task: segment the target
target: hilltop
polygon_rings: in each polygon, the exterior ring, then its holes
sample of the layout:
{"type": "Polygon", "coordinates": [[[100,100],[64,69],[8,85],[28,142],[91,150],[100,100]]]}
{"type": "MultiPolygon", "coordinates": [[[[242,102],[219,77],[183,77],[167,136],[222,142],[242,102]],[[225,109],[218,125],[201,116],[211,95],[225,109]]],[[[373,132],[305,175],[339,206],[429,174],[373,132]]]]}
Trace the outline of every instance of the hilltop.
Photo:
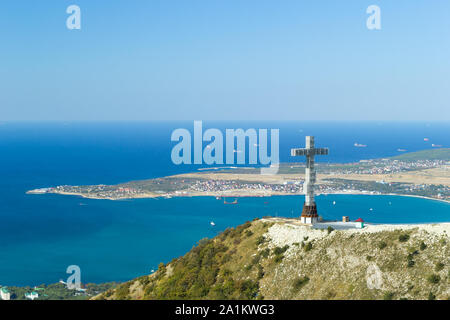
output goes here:
{"type": "Polygon", "coordinates": [[[229,228],[214,238],[200,240],[196,246],[182,257],[176,258],[166,265],[161,264],[156,272],[124,283],[99,295],[94,299],[450,299],[450,270],[449,266],[450,246],[450,224],[422,225],[370,225],[362,229],[335,230],[331,229],[320,230],[299,224],[298,220],[268,218],[246,223],[235,228],[229,228]]]}

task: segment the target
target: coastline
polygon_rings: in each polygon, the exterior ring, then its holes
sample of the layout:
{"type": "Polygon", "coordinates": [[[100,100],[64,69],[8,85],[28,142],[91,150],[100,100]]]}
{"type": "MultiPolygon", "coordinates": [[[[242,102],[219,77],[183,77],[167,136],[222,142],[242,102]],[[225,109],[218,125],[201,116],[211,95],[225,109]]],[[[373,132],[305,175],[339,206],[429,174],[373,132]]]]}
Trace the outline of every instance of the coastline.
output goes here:
{"type": "MultiPolygon", "coordinates": [[[[55,194],[73,196],[78,196],[85,199],[106,200],[116,201],[123,200],[161,198],[184,197],[234,197],[232,198],[246,197],[250,198],[255,197],[287,196],[294,196],[305,195],[302,193],[267,192],[255,192],[255,190],[250,191],[244,190],[232,190],[229,192],[196,192],[181,190],[177,193],[156,194],[152,193],[144,193],[126,197],[101,197],[82,193],[53,191],[45,192],[35,192],[34,190],[26,191],[26,194],[55,194]]],[[[321,193],[318,195],[330,195],[334,194],[343,195],[360,195],[383,196],[398,196],[420,198],[428,200],[438,201],[450,204],[450,200],[440,199],[418,195],[414,195],[390,193],[385,194],[383,193],[374,193],[367,191],[358,191],[344,192],[321,193]]]]}
{"type": "Polygon", "coordinates": [[[341,192],[338,192],[334,193],[321,193],[324,194],[344,194],[361,195],[365,195],[384,196],[400,196],[407,197],[422,198],[422,199],[438,201],[450,204],[450,200],[440,199],[430,197],[415,195],[402,194],[390,193],[385,193],[387,194],[381,193],[373,193],[353,192],[349,193],[341,192]]]}
{"type": "MultiPolygon", "coordinates": [[[[253,172],[242,172],[243,169],[256,169],[252,167],[238,168],[242,171],[220,172],[215,171],[220,168],[202,168],[197,171],[154,178],[132,181],[111,185],[100,184],[75,186],[66,185],[30,190],[26,194],[56,194],[77,196],[88,199],[115,200],[124,200],[150,198],[194,197],[201,196],[224,197],[261,197],[299,195],[303,195],[301,184],[303,180],[302,174],[291,170],[292,166],[285,162],[285,170],[273,175],[263,175],[253,172]]],[[[354,164],[348,164],[344,171],[338,164],[337,171],[317,174],[316,194],[381,195],[406,196],[438,201],[450,204],[450,165],[446,163],[434,163],[425,165],[420,162],[398,164],[395,160],[391,162],[378,162],[374,158],[371,165],[363,170],[354,164]]],[[[235,167],[225,167],[229,169],[239,169],[235,167]]]]}

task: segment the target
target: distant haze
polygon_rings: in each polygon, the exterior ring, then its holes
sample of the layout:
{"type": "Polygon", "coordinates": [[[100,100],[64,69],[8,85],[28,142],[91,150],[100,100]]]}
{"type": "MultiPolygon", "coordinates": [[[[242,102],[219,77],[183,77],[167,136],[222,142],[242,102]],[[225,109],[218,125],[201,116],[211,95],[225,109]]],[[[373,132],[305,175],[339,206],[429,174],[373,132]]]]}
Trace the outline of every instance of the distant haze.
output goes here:
{"type": "Polygon", "coordinates": [[[0,121],[17,120],[115,120],[252,120],[450,120],[450,1],[334,1],[330,0],[308,1],[243,1],[239,0],[221,1],[106,1],[70,0],[33,2],[21,0],[1,2],[0,7],[0,121]],[[81,7],[81,30],[67,30],[66,25],[66,8],[73,3],[81,7]],[[381,7],[381,30],[367,30],[367,7],[373,3],[381,7]]]}

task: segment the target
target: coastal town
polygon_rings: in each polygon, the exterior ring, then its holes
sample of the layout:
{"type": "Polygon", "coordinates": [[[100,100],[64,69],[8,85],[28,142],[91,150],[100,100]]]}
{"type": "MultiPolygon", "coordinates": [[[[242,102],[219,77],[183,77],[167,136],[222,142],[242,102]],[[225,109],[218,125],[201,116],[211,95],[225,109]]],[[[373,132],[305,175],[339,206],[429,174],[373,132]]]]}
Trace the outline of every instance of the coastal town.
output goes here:
{"type": "Polygon", "coordinates": [[[61,280],[57,283],[46,285],[42,284],[42,285],[30,287],[30,286],[21,287],[15,286],[0,286],[0,300],[86,300],[98,294],[116,286],[118,283],[114,282],[98,284],[91,283],[83,284],[81,288],[70,288],[65,281],[61,280]]]}
{"type": "Polygon", "coordinates": [[[357,163],[352,163],[344,165],[324,165],[318,166],[318,171],[324,173],[347,174],[392,174],[396,173],[420,170],[436,168],[450,165],[450,161],[444,160],[424,160],[412,161],[414,162],[386,159],[376,159],[374,160],[362,160],[357,163]]]}
{"type": "MultiPolygon", "coordinates": [[[[202,170],[192,173],[139,181],[135,181],[116,185],[73,186],[67,185],[30,190],[28,194],[44,194],[49,193],[81,196],[87,198],[116,200],[134,198],[145,198],[187,196],[262,196],[303,194],[303,184],[304,164],[292,163],[282,163],[277,175],[269,176],[259,174],[258,168],[226,168],[212,171],[202,170]]],[[[354,194],[393,194],[419,196],[440,200],[450,201],[450,161],[442,159],[429,160],[425,159],[412,160],[404,160],[393,158],[385,159],[363,160],[357,163],[337,164],[330,164],[326,163],[317,165],[317,182],[314,189],[317,194],[335,194],[339,193],[354,194]]]]}

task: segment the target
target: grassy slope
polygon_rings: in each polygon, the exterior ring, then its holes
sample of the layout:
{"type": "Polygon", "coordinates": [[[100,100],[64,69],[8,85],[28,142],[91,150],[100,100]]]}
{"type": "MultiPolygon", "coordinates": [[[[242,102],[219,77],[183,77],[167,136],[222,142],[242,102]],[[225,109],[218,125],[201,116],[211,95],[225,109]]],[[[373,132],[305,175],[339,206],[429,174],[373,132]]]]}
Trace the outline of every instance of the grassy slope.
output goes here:
{"type": "Polygon", "coordinates": [[[407,153],[393,157],[390,159],[407,161],[428,160],[450,160],[450,148],[440,148],[438,149],[431,149],[414,152],[407,153]]]}
{"type": "Polygon", "coordinates": [[[447,300],[450,296],[450,276],[449,263],[450,249],[448,237],[441,238],[420,232],[416,229],[408,231],[386,231],[368,234],[351,234],[340,231],[334,231],[328,234],[325,230],[322,238],[285,247],[275,247],[267,236],[267,231],[273,223],[259,221],[255,221],[233,229],[229,229],[212,240],[203,240],[183,257],[175,259],[167,265],[161,265],[156,273],[130,281],[100,295],[96,299],[387,299],[425,299],[434,297],[447,300]],[[367,276],[373,273],[376,269],[382,280],[382,284],[376,289],[368,289],[367,276]],[[399,235],[408,234],[410,238],[404,242],[399,241],[399,235]],[[431,274],[440,277],[436,284],[432,282],[431,274]],[[426,248],[420,246],[422,242],[426,243],[426,248]]]}

